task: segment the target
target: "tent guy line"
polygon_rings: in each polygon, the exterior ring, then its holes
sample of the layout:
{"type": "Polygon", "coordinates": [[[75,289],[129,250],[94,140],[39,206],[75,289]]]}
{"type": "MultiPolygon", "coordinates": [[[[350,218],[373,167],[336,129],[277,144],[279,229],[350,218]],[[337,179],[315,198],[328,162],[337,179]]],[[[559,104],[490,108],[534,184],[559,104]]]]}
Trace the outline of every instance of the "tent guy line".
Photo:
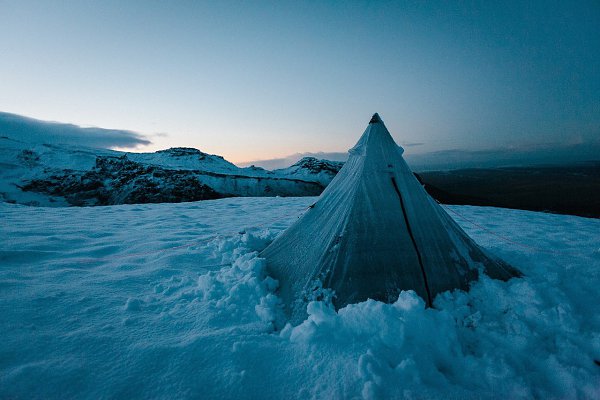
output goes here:
{"type": "Polygon", "coordinates": [[[439,201],[438,204],[442,205],[445,210],[450,212],[476,227],[477,227],[507,242],[531,251],[551,254],[574,255],[578,253],[572,252],[568,252],[552,250],[545,249],[520,243],[499,234],[465,217],[461,214],[454,210],[446,206],[444,207],[439,201]]]}
{"type": "MultiPolygon", "coordinates": [[[[121,255],[120,256],[79,258],[70,259],[69,261],[82,264],[86,264],[119,260],[134,257],[158,254],[180,249],[187,248],[212,241],[219,238],[223,238],[232,237],[246,233],[244,230],[242,231],[212,235],[203,239],[191,241],[184,244],[166,248],[143,252],[139,252],[121,255]]],[[[574,255],[577,253],[571,252],[559,251],[543,249],[538,247],[523,244],[510,239],[480,225],[467,218],[463,215],[452,209],[438,202],[447,211],[459,217],[465,221],[511,244],[521,247],[530,251],[561,255],[574,255]]],[[[287,215],[280,218],[261,224],[251,227],[256,228],[266,227],[289,217],[287,215]]],[[[301,218],[303,213],[313,208],[315,204],[313,203],[305,209],[297,218],[301,218]]],[[[230,265],[230,263],[215,265],[207,265],[203,267],[217,267],[230,265]]]]}

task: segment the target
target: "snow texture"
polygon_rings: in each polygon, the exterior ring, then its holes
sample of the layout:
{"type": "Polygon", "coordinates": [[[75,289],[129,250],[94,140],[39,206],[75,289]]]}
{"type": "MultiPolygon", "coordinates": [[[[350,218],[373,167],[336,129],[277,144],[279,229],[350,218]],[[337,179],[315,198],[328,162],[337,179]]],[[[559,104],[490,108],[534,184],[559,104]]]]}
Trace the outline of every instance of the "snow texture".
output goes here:
{"type": "Polygon", "coordinates": [[[86,208],[40,208],[0,203],[0,398],[90,399],[103,398],[153,398],[330,399],[427,398],[596,399],[600,397],[600,368],[593,360],[600,360],[600,322],[598,290],[600,283],[600,220],[494,208],[458,206],[445,207],[469,235],[485,249],[522,270],[524,277],[504,282],[484,278],[474,283],[470,291],[442,292],[429,310],[414,292],[402,292],[392,305],[369,300],[334,311],[323,301],[308,304],[308,318],[295,327],[285,323],[276,290],[277,282],[265,274],[265,261],[257,257],[258,252],[301,215],[316,198],[235,198],[193,203],[113,206],[86,208]]]}

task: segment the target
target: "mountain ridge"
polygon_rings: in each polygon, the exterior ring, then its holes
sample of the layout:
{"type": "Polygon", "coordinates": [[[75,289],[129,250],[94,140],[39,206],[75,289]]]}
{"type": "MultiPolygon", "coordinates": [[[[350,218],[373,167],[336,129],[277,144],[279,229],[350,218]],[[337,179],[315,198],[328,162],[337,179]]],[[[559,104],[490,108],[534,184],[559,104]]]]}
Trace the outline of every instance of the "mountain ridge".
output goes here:
{"type": "Polygon", "coordinates": [[[198,149],[185,147],[175,147],[151,153],[136,153],[58,144],[38,143],[29,143],[1,136],[0,141],[0,198],[7,202],[43,206],[86,206],[143,203],[198,201],[225,197],[250,196],[305,196],[318,195],[342,166],[325,160],[306,159],[286,169],[270,171],[257,167],[241,168],[219,156],[206,153],[198,149]]]}

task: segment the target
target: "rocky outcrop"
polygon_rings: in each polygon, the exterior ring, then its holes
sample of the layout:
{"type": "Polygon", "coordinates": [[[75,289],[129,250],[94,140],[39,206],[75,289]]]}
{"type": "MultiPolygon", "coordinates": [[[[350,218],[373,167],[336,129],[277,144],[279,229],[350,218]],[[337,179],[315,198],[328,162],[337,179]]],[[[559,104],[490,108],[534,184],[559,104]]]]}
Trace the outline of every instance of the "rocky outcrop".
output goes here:
{"type": "Polygon", "coordinates": [[[344,163],[340,162],[326,160],[322,160],[312,157],[304,157],[296,163],[287,168],[273,171],[274,173],[319,182],[326,187],[342,167],[344,163]]]}
{"type": "Polygon", "coordinates": [[[325,160],[320,160],[316,158],[312,157],[304,157],[296,163],[289,168],[301,169],[307,171],[312,174],[318,174],[324,172],[328,172],[334,175],[341,169],[344,163],[340,162],[325,160]]]}

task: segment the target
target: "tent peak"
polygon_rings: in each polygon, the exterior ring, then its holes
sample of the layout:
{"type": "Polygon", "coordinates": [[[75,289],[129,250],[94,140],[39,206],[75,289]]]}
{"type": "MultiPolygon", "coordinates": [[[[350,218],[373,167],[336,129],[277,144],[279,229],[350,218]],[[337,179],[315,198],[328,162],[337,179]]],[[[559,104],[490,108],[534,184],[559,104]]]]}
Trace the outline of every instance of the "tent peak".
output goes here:
{"type": "Polygon", "coordinates": [[[374,113],[370,121],[369,120],[369,124],[382,123],[382,121],[378,113],[374,113]]]}

